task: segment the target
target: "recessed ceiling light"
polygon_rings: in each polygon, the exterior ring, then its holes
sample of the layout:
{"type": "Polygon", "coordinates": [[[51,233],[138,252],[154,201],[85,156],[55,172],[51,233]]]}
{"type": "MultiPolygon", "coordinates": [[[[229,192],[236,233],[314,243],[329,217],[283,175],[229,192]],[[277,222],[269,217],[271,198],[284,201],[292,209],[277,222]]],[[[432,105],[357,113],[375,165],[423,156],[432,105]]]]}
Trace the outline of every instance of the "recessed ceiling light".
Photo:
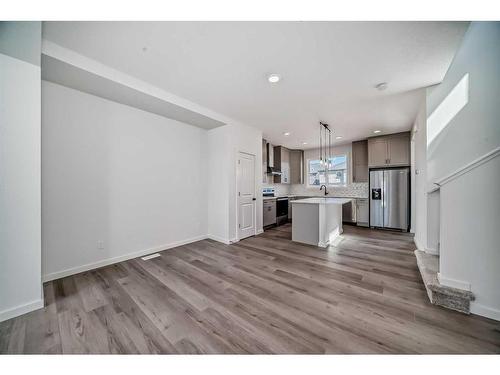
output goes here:
{"type": "Polygon", "coordinates": [[[283,135],[285,136],[289,136],[290,134],[290,132],[284,132],[283,135]]]}
{"type": "Polygon", "coordinates": [[[334,138],[338,140],[344,138],[341,136],[337,136],[334,138]]]}
{"type": "Polygon", "coordinates": [[[307,142],[302,142],[303,145],[307,145],[309,143],[307,142]]]}
{"type": "Polygon", "coordinates": [[[268,81],[271,83],[278,83],[280,81],[281,77],[277,74],[270,74],[268,77],[268,81]]]}
{"type": "Polygon", "coordinates": [[[377,134],[381,132],[381,130],[374,130],[373,133],[377,134]]]}
{"type": "Polygon", "coordinates": [[[387,82],[384,82],[377,84],[375,87],[377,90],[382,91],[386,89],[387,89],[388,85],[387,82]]]}

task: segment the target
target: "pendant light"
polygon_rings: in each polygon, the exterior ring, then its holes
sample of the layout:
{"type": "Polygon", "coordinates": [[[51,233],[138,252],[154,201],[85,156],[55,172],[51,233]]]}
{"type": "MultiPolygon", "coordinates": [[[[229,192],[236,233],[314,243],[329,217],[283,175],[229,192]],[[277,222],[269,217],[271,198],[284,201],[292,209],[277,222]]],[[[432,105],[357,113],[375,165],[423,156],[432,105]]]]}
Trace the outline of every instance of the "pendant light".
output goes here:
{"type": "Polygon", "coordinates": [[[319,153],[320,163],[324,168],[325,178],[327,184],[328,181],[328,176],[329,170],[331,166],[331,130],[328,124],[324,123],[320,121],[320,146],[319,153]]]}

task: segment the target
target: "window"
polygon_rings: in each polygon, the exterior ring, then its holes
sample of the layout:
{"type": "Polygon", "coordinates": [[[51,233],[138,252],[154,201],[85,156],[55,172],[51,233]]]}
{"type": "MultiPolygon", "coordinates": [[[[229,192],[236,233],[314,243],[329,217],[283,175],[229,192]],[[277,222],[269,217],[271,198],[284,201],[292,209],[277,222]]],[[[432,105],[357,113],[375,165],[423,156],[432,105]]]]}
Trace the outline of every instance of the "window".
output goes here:
{"type": "Polygon", "coordinates": [[[330,159],[331,162],[327,173],[328,179],[328,183],[326,182],[325,169],[321,164],[319,160],[308,160],[308,184],[312,186],[319,186],[323,184],[328,185],[347,185],[347,155],[338,155],[330,159]]]}
{"type": "Polygon", "coordinates": [[[428,148],[434,140],[446,127],[457,114],[467,105],[469,98],[469,74],[467,73],[462,78],[448,94],[445,98],[430,115],[427,120],[427,144],[428,148]]]}

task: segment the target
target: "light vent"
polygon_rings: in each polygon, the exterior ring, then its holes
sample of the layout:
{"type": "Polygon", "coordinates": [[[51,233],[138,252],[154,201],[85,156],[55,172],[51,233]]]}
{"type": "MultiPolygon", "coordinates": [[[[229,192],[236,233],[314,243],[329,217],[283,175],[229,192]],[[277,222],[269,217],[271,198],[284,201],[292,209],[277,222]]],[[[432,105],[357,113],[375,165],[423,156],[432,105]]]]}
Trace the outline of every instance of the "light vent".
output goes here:
{"type": "Polygon", "coordinates": [[[148,260],[158,257],[162,256],[158,253],[153,253],[155,254],[151,254],[143,257],[141,259],[145,261],[148,260]]]}

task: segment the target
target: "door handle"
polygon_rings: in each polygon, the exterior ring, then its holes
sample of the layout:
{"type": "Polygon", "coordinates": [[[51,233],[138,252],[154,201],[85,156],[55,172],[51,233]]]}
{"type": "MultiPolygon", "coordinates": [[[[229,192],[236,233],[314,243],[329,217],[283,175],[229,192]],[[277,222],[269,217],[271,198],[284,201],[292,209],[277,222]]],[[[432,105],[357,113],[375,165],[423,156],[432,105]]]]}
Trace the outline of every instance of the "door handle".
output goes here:
{"type": "Polygon", "coordinates": [[[255,201],[256,200],[255,196],[253,199],[252,197],[252,201],[255,201]]]}

